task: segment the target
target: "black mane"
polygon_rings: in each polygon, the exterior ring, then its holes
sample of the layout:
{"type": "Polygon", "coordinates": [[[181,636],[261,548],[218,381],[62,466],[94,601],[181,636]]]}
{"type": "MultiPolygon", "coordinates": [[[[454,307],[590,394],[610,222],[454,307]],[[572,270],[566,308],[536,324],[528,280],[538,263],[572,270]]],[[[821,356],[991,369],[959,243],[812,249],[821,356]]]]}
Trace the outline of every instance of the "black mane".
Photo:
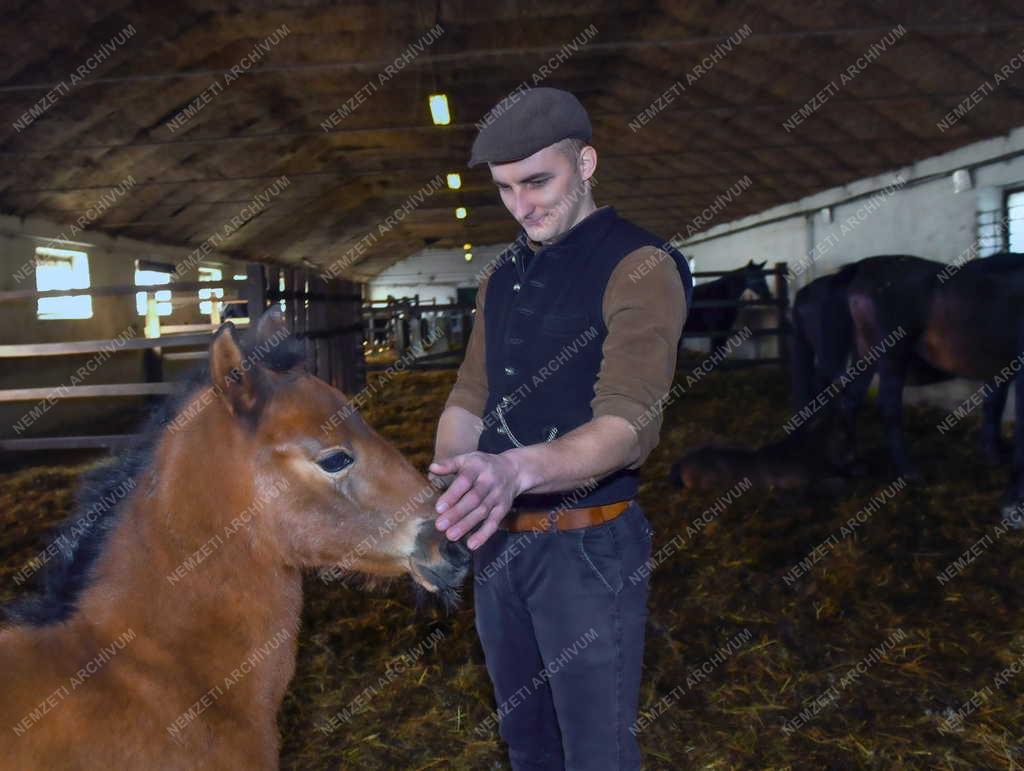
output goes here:
{"type": "MultiPolygon", "coordinates": [[[[3,614],[11,623],[41,626],[64,621],[75,611],[78,599],[91,580],[92,569],[110,534],[119,522],[120,503],[131,494],[143,472],[150,466],[155,449],[163,432],[196,391],[211,384],[208,366],[204,364],[193,370],[147,419],[131,443],[109,460],[83,474],[76,492],[72,515],[58,528],[52,542],[59,550],[34,576],[36,595],[15,601],[3,609],[3,614]]],[[[299,336],[289,335],[273,346],[255,339],[255,331],[249,330],[240,340],[243,354],[270,370],[284,372],[295,368],[305,361],[305,343],[299,336]]]]}

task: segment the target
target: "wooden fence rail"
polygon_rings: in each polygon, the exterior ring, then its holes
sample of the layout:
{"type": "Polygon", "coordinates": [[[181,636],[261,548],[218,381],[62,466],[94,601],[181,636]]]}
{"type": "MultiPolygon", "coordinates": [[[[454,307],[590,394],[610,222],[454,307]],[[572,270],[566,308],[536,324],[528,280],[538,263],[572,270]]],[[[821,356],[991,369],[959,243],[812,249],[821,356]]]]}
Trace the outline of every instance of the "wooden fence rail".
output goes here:
{"type": "MultiPolygon", "coordinates": [[[[363,297],[358,283],[338,279],[328,280],[309,269],[248,264],[245,279],[206,282],[186,281],[152,285],[128,285],[40,291],[26,289],[0,292],[0,302],[26,302],[43,297],[77,295],[106,296],[132,295],[142,291],[152,293],[164,289],[176,292],[193,292],[202,289],[236,289],[236,298],[210,298],[228,305],[244,305],[250,317],[257,315],[271,303],[282,302],[290,329],[306,343],[308,367],[318,376],[349,394],[357,393],[366,383],[362,344],[364,325],[361,312],[363,297]]],[[[51,403],[71,399],[105,399],[131,397],[162,397],[175,391],[176,384],[163,379],[163,361],[200,360],[207,357],[206,349],[218,324],[191,324],[172,327],[189,332],[136,338],[0,345],[0,359],[10,360],[143,351],[145,382],[12,388],[0,390],[0,403],[29,402],[51,403]]],[[[0,451],[17,451],[86,448],[116,448],[124,445],[133,435],[120,435],[23,437],[0,440],[0,451]]],[[[243,327],[248,318],[231,320],[243,327]]]]}
{"type": "MultiPolygon", "coordinates": [[[[289,327],[305,341],[310,371],[351,395],[365,387],[367,371],[386,369],[394,364],[384,363],[366,364],[363,355],[364,332],[380,319],[393,320],[400,314],[460,316],[465,342],[471,330],[473,306],[459,303],[429,304],[395,302],[384,308],[364,302],[357,283],[341,280],[329,280],[310,269],[248,264],[245,279],[213,282],[181,282],[159,285],[94,287],[87,290],[15,291],[0,292],[0,302],[23,302],[41,297],[75,295],[114,296],[169,289],[177,292],[204,289],[236,289],[238,297],[221,299],[226,304],[245,304],[251,317],[273,302],[283,302],[289,327]]],[[[204,325],[185,325],[190,331],[198,326],[200,330],[142,338],[0,345],[0,359],[30,359],[110,352],[143,351],[148,382],[43,387],[26,387],[0,390],[0,403],[164,396],[174,390],[174,384],[163,380],[163,361],[205,358],[206,350],[182,350],[208,347],[214,328],[202,330],[204,325]]],[[[780,364],[785,367],[789,357],[789,306],[788,269],[785,263],[777,263],[763,274],[775,278],[775,297],[769,300],[696,301],[693,308],[750,307],[775,308],[776,326],[751,330],[751,338],[777,337],[778,357],[723,361],[724,366],[748,366],[758,364],[780,364]]],[[[30,437],[0,440],[0,451],[21,451],[103,447],[113,449],[124,445],[133,435],[30,437]]],[[[450,369],[460,366],[465,350],[464,346],[455,349],[411,357],[402,364],[404,369],[450,369]]],[[[695,278],[719,278],[730,271],[706,271],[694,273],[695,278]]],[[[705,338],[717,331],[683,332],[683,338],[705,338]]]]}

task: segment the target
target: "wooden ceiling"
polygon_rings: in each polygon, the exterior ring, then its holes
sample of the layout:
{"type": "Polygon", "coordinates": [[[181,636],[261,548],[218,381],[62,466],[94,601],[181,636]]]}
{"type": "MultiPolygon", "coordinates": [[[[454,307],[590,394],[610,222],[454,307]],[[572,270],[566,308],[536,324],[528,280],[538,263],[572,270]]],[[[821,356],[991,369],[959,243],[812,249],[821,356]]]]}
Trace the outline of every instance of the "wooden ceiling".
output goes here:
{"type": "Polygon", "coordinates": [[[506,242],[517,232],[483,168],[465,168],[477,123],[490,108],[573,42],[590,38],[540,82],[575,92],[591,113],[599,159],[597,199],[658,234],[673,235],[745,174],[753,183],[716,220],[732,219],[994,135],[1024,123],[1024,68],[995,86],[994,73],[1023,52],[1024,18],[1011,2],[764,0],[760,2],[555,0],[331,3],[315,0],[65,2],[61,0],[14,1],[0,24],[4,56],[0,64],[0,212],[72,223],[92,208],[89,230],[193,248],[211,237],[261,193],[268,199],[257,214],[218,244],[225,253],[256,260],[345,265],[348,277],[368,277],[429,244],[437,247],[506,242]],[[782,124],[899,25],[906,33],[790,131],[782,124]],[[434,192],[383,232],[379,224],[439,175],[462,173],[462,190],[434,192]],[[991,91],[949,130],[938,129],[939,120],[986,81],[991,91]],[[751,34],[694,81],[686,75],[746,24],[751,34]],[[687,88],[637,132],[628,125],[678,80],[687,88]],[[452,125],[433,126],[426,97],[436,91],[448,94],[452,125]],[[380,74],[439,24],[444,32],[380,83],[380,74]],[[362,90],[365,99],[329,132],[320,125],[362,90]],[[212,98],[176,131],[167,124],[205,92],[212,98]],[[35,104],[46,110],[19,130],[14,124],[35,104]],[[275,196],[264,192],[284,175],[289,184],[275,196]],[[110,192],[130,177],[135,183],[121,196],[110,192]],[[458,205],[470,208],[465,221],[452,216],[458,205]],[[70,78],[83,63],[90,67],[76,84],[70,78]]]}

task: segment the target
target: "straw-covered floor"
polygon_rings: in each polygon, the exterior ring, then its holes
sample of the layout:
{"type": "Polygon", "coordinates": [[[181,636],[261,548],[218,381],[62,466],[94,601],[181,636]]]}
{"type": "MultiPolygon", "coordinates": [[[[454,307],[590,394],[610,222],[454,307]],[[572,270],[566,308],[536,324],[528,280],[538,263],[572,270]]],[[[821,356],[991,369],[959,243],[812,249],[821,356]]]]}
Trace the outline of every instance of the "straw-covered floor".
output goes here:
{"type": "MultiPolygon", "coordinates": [[[[692,494],[672,488],[665,479],[672,460],[709,439],[754,445],[779,438],[789,413],[786,383],[775,370],[712,372],[667,410],[661,443],[645,466],[641,501],[656,531],[641,721],[636,724],[648,769],[1008,769],[1024,767],[1023,532],[1000,527],[997,504],[1009,470],[984,465],[975,447],[976,422],[968,421],[944,436],[935,428],[945,415],[938,409],[908,408],[910,443],[925,480],[900,487],[878,473],[857,481],[842,498],[808,498],[753,489],[736,492],[728,504],[717,493],[692,494]]],[[[504,749],[487,720],[495,707],[473,623],[471,580],[467,584],[463,609],[449,616],[435,607],[418,608],[408,581],[370,592],[309,576],[297,672],[280,717],[283,769],[506,769],[504,749]]],[[[78,466],[27,469],[0,477],[0,601],[21,592],[11,577],[44,545],[55,524],[67,514],[78,466]]],[[[434,429],[454,372],[402,373],[377,391],[363,413],[424,471],[431,457],[434,429]]],[[[861,444],[869,458],[882,456],[877,414],[867,410],[861,444]]]]}

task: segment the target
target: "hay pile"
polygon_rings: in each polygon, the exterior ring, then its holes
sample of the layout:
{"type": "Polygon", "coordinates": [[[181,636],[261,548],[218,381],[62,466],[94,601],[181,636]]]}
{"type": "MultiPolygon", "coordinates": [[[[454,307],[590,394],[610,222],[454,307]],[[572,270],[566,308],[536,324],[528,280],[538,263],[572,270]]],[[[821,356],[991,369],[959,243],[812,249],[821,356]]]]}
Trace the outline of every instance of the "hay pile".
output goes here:
{"type": "MultiPolygon", "coordinates": [[[[814,499],[753,489],[718,507],[719,495],[675,491],[665,480],[671,461],[711,439],[754,445],[777,439],[788,416],[786,383],[776,371],[762,370],[714,372],[668,408],[659,446],[645,466],[641,501],[656,531],[650,615],[639,728],[646,769],[740,769],[1009,769],[1024,766],[1024,533],[998,529],[997,504],[1009,470],[985,467],[974,447],[974,422],[942,437],[934,427],[945,415],[934,409],[908,408],[909,442],[926,480],[881,497],[890,481],[877,470],[841,499],[814,499]],[[937,576],[980,539],[980,554],[944,584],[937,576]]],[[[280,717],[283,769],[481,769],[509,767],[495,732],[475,730],[495,709],[473,622],[471,581],[463,610],[448,616],[434,607],[418,608],[408,581],[370,593],[310,577],[307,591],[297,672],[280,717]]],[[[0,601],[18,593],[10,576],[46,542],[48,532],[67,512],[76,468],[38,468],[0,476],[0,601]]],[[[434,429],[454,372],[403,373],[379,389],[362,412],[423,471],[431,458],[434,429]]],[[[870,457],[885,459],[874,409],[865,415],[861,446],[870,457]]]]}

